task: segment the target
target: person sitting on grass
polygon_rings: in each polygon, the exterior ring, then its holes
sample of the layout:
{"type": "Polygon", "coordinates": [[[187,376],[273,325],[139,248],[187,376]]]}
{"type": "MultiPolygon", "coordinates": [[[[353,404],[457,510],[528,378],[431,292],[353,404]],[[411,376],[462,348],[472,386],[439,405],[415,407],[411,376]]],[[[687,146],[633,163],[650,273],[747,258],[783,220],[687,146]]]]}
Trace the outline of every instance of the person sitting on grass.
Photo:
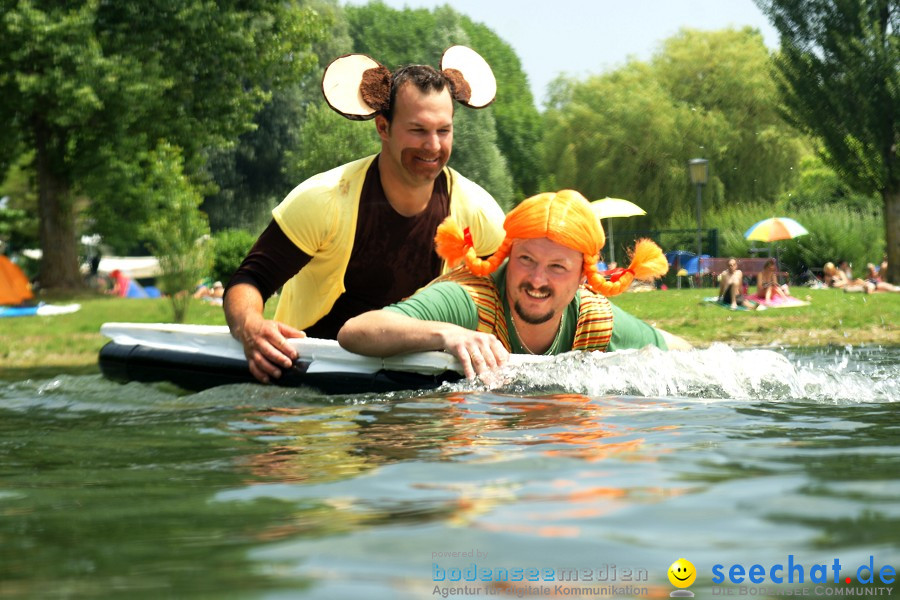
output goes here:
{"type": "Polygon", "coordinates": [[[216,281],[209,287],[201,283],[193,294],[193,298],[207,302],[214,305],[223,305],[224,287],[222,281],[216,281]]]}
{"type": "Polygon", "coordinates": [[[728,260],[727,268],[719,275],[720,283],[718,301],[723,304],[730,304],[731,310],[736,310],[739,305],[750,310],[757,308],[757,305],[746,299],[743,294],[743,274],[741,270],[737,268],[737,260],[733,257],[728,260]]]}
{"type": "Polygon", "coordinates": [[[775,259],[769,258],[764,264],[763,270],[757,276],[757,296],[767,302],[779,297],[785,299],[790,296],[788,284],[779,284],[776,272],[775,259]]]}
{"type": "Polygon", "coordinates": [[[833,262],[827,262],[823,268],[823,276],[826,286],[834,288],[842,289],[846,292],[859,292],[870,293],[875,290],[875,286],[859,278],[849,279],[844,271],[836,267],[833,262]]]}
{"type": "Polygon", "coordinates": [[[872,263],[867,263],[867,277],[865,281],[869,285],[874,287],[874,291],[900,292],[900,287],[889,283],[882,280],[878,268],[872,263]]]}
{"type": "Polygon", "coordinates": [[[112,281],[113,286],[109,293],[118,297],[123,298],[127,297],[132,283],[132,280],[124,273],[120,269],[115,269],[109,273],[110,280],[112,281]]]}
{"type": "Polygon", "coordinates": [[[573,350],[609,351],[651,345],[664,349],[687,349],[691,347],[685,340],[653,327],[610,304],[606,297],[626,291],[634,279],[652,279],[665,273],[669,265],[658,246],[648,239],[637,242],[630,266],[608,280],[597,270],[598,254],[605,241],[604,233],[587,200],[577,191],[565,190],[555,193],[543,193],[525,200],[508,214],[503,224],[506,236],[497,251],[487,259],[478,258],[470,231],[461,229],[452,217],[443,221],[435,237],[437,253],[456,268],[407,299],[381,310],[371,311],[348,320],[338,334],[338,342],[349,351],[370,356],[387,356],[418,351],[441,350],[457,356],[467,377],[483,376],[507,362],[510,353],[555,355],[573,350]]]}

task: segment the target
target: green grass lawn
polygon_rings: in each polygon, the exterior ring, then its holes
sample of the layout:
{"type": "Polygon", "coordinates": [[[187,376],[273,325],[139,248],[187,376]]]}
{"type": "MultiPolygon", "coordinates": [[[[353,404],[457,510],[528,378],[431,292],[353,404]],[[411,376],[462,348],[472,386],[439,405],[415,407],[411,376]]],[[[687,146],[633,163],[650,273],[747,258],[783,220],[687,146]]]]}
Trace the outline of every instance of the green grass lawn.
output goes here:
{"type": "Polygon", "coordinates": [[[714,342],[725,342],[735,346],[820,346],[832,344],[875,344],[900,345],[900,293],[859,294],[830,289],[813,290],[796,286],[792,291],[792,295],[810,302],[809,306],[758,311],[732,311],[701,301],[705,297],[716,295],[717,289],[708,288],[629,293],[615,297],[613,301],[620,307],[656,326],[682,336],[697,346],[706,346],[714,342]]]}
{"type": "MultiPolygon", "coordinates": [[[[0,379],[13,380],[53,376],[61,373],[74,374],[98,373],[97,356],[100,349],[108,340],[99,334],[100,325],[106,322],[172,322],[173,314],[170,301],[166,299],[126,299],[92,295],[68,299],[54,298],[53,304],[79,303],[82,307],[78,312],[55,316],[37,316],[0,319],[0,379]]],[[[187,322],[195,324],[226,325],[222,308],[199,301],[193,301],[188,311],[187,322]]],[[[267,313],[274,313],[275,301],[267,307],[267,313]]]]}
{"type": "MultiPolygon", "coordinates": [[[[848,294],[835,290],[810,290],[795,287],[794,295],[811,301],[810,306],[759,312],[732,311],[701,303],[702,297],[716,294],[713,288],[624,293],[613,300],[618,306],[659,327],[681,336],[698,346],[706,346],[714,342],[725,342],[737,347],[778,345],[793,346],[819,346],[833,344],[900,344],[900,293],[848,294]]],[[[171,322],[172,312],[168,299],[140,300],[91,296],[66,300],[56,299],[54,303],[79,302],[83,308],[76,313],[47,317],[0,318],[0,379],[11,380],[49,377],[61,374],[83,374],[98,373],[97,352],[107,340],[98,333],[103,322],[171,322]]],[[[187,318],[189,323],[225,325],[222,309],[197,301],[190,307],[187,318]]],[[[267,315],[273,315],[275,300],[267,305],[267,315]]]]}

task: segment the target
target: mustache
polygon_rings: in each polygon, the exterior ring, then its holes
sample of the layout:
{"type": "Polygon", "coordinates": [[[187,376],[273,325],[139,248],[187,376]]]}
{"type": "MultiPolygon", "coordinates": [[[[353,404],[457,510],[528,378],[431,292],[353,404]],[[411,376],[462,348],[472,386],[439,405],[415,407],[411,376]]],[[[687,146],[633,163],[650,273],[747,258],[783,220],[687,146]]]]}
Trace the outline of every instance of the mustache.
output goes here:
{"type": "Polygon", "coordinates": [[[526,282],[520,284],[520,290],[524,292],[535,292],[539,294],[547,294],[549,298],[553,296],[553,290],[548,286],[544,286],[537,288],[526,282]]]}
{"type": "Polygon", "coordinates": [[[426,151],[414,148],[406,148],[402,150],[404,154],[418,158],[431,159],[445,159],[449,153],[442,149],[435,151],[426,151]]]}

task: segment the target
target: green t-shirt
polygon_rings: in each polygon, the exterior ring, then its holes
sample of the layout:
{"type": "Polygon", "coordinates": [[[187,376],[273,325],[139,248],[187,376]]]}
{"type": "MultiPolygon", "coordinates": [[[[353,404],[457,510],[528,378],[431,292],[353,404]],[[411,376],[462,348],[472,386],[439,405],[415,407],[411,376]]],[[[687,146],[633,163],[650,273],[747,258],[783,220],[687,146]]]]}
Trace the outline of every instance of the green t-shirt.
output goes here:
{"type": "MultiPolygon", "coordinates": [[[[452,323],[471,330],[476,330],[478,322],[477,308],[474,301],[460,285],[454,282],[439,282],[422,289],[409,298],[385,308],[417,319],[452,323]]],[[[667,346],[660,332],[648,324],[611,304],[613,319],[613,331],[607,350],[635,349],[652,345],[667,351],[667,346]]],[[[558,354],[572,350],[580,303],[580,289],[566,308],[562,324],[556,338],[545,354],[558,354]]],[[[502,299],[512,352],[516,354],[529,354],[522,345],[515,330],[510,321],[510,313],[505,287],[506,263],[491,275],[502,299]]]]}

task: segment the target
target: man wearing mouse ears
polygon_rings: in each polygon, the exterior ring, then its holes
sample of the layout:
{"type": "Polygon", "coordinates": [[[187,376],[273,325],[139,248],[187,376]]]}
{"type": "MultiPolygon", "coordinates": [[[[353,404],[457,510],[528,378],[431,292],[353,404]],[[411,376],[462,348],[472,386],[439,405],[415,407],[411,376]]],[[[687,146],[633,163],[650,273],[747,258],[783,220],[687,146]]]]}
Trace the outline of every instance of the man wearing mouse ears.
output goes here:
{"type": "Polygon", "coordinates": [[[338,58],[327,67],[322,82],[325,99],[334,110],[352,120],[373,119],[381,142],[381,152],[314,176],[298,186],[273,211],[273,219],[227,285],[224,303],[226,318],[233,336],[242,342],[252,375],[264,383],[280,377],[282,369],[290,368],[297,354],[286,339],[306,336],[332,339],[349,318],[402,300],[450,268],[434,250],[433,240],[438,224],[450,216],[477,235],[479,256],[492,255],[503,239],[503,211],[485,190],[446,165],[452,152],[454,100],[475,109],[490,105],[496,93],[496,82],[488,64],[473,50],[456,45],[443,54],[440,71],[426,65],[410,65],[392,73],[368,56],[357,54],[338,58]],[[264,301],[283,286],[274,321],[263,318],[264,301]]]}

